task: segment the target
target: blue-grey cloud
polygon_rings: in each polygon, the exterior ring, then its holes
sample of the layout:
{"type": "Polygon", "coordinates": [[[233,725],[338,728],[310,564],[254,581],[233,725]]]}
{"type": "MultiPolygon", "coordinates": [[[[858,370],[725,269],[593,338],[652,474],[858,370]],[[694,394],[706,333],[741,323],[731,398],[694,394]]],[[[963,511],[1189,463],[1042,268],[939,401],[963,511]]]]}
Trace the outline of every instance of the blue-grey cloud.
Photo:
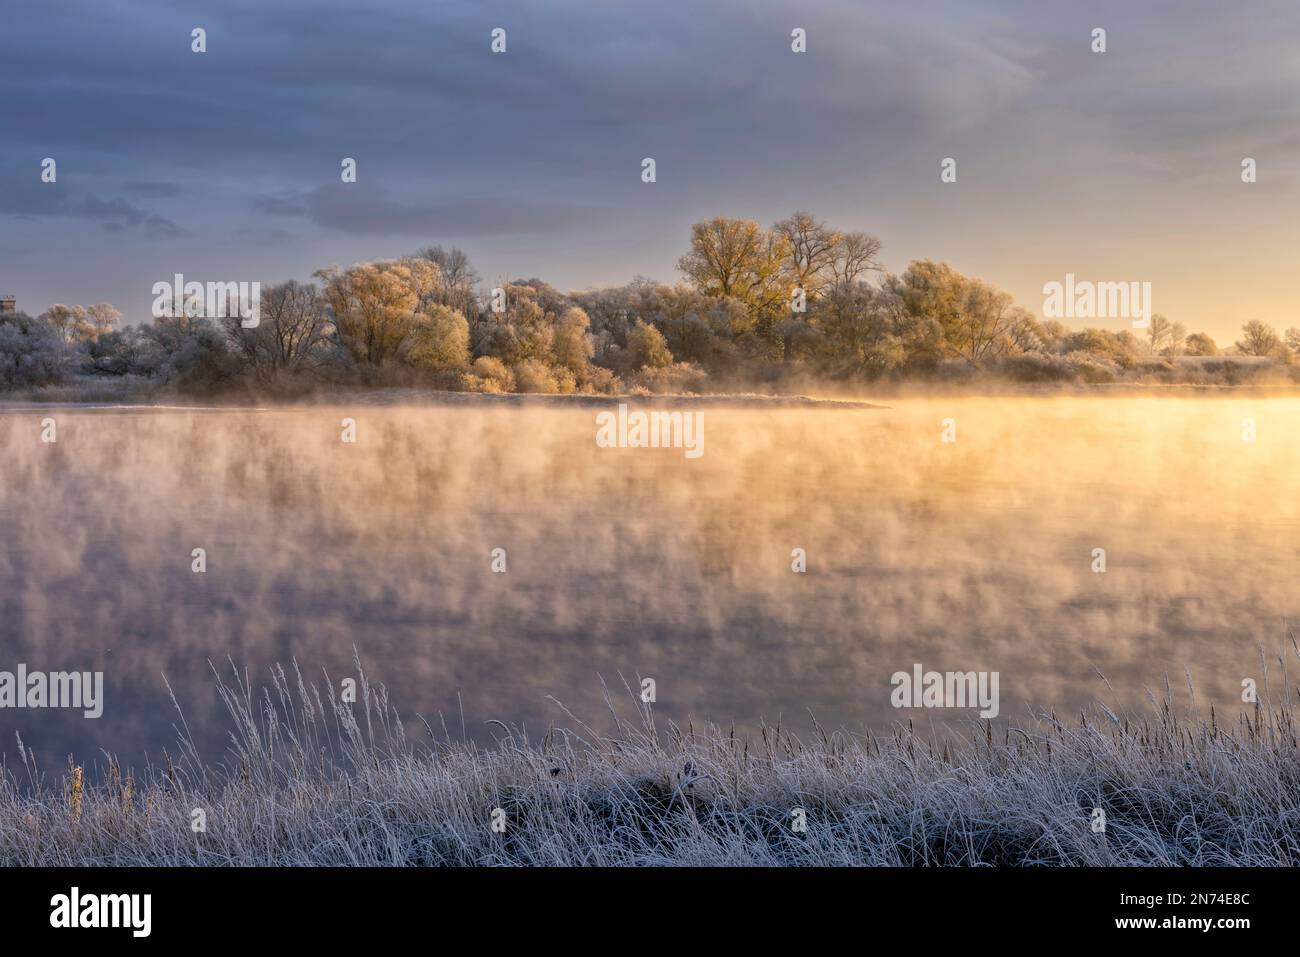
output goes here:
{"type": "Polygon", "coordinates": [[[253,198],[253,207],[270,215],[305,217],[317,226],[358,235],[387,236],[445,236],[453,239],[508,234],[534,234],[564,231],[598,222],[602,215],[600,209],[528,199],[486,196],[439,202],[397,200],[385,188],[340,183],[308,191],[253,198]]]}
{"type": "Polygon", "coordinates": [[[186,230],[170,219],[122,198],[96,196],[77,189],[69,190],[58,182],[43,183],[33,174],[25,176],[11,174],[0,178],[6,185],[0,192],[0,216],[8,215],[25,219],[38,219],[48,217],[72,220],[88,220],[98,224],[106,231],[117,232],[134,229],[156,238],[173,239],[187,234],[186,230]]]}

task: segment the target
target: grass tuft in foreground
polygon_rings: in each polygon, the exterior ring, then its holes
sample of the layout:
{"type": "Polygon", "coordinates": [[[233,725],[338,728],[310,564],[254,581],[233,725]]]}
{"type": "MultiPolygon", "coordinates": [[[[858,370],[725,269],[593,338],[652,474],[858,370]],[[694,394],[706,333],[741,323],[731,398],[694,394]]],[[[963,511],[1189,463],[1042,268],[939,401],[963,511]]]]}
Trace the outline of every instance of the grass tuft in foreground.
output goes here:
{"type": "Polygon", "coordinates": [[[0,865],[925,865],[1288,865],[1300,862],[1300,759],[1292,705],[1254,706],[1226,725],[1218,715],[1190,721],[1175,714],[1169,690],[1146,719],[1124,719],[1101,705],[1066,722],[1050,716],[1015,729],[980,727],[963,741],[938,742],[900,726],[885,737],[816,732],[808,742],[774,728],[747,742],[719,728],[660,727],[640,703],[635,724],[613,715],[613,734],[553,730],[538,742],[503,724],[492,748],[453,739],[444,727],[432,747],[410,745],[383,689],[362,681],[356,705],[333,703],[305,684],[296,667],[257,691],[240,675],[218,685],[234,724],[230,752],[219,766],[202,763],[191,742],[181,740],[179,756],[137,777],[111,761],[99,784],[74,765],[56,780],[41,775],[25,751],[21,773],[7,767],[0,785],[0,865]],[[505,834],[491,830],[494,808],[505,811],[505,834]],[[804,809],[806,833],[792,828],[796,808],[804,809]],[[1094,807],[1105,813],[1105,831],[1094,832],[1094,807]],[[192,830],[196,809],[204,811],[206,831],[192,830]]]}

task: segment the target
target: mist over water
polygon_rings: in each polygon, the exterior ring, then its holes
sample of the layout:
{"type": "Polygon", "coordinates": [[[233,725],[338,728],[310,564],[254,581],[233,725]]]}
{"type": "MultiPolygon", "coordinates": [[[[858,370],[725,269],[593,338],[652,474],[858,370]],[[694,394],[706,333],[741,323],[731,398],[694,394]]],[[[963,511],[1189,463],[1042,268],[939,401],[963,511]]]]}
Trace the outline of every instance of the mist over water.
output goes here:
{"type": "Polygon", "coordinates": [[[166,674],[204,758],[219,758],[228,732],[207,661],[227,673],[229,657],[260,684],[271,664],[297,659],[310,679],[352,677],[354,644],[372,681],[385,684],[413,736],[421,716],[486,740],[488,718],[525,724],[532,733],[572,721],[549,697],[601,727],[601,674],[627,703],[620,678],[654,677],[662,717],[807,727],[809,709],[823,725],[861,730],[911,718],[919,722],[972,719],[975,711],[893,710],[889,675],[919,663],[929,670],[999,672],[1003,721],[1042,707],[1069,714],[1097,696],[1113,707],[1145,707],[1144,687],[1163,688],[1165,674],[1184,698],[1190,669],[1199,707],[1239,708],[1242,678],[1262,680],[1261,644],[1276,685],[1283,616],[1297,616],[1296,573],[1300,550],[1300,400],[1289,398],[1033,398],[892,399],[888,409],[706,409],[704,456],[688,460],[681,449],[600,449],[593,408],[359,407],[213,411],[0,409],[0,669],[104,671],[104,716],[86,721],[79,712],[0,710],[0,752],[13,756],[17,730],[44,762],[96,759],[101,748],[135,763],[172,745],[179,720],[162,680],[166,674]],[[357,444],[340,442],[341,418],[357,420],[357,444]],[[56,419],[58,443],[42,444],[40,420],[56,419]],[[506,548],[508,572],[491,573],[491,550],[506,548]],[[807,573],[791,572],[791,549],[806,549],[807,573]],[[193,548],[207,549],[207,573],[191,572],[193,548]],[[957,443],[939,441],[944,418],[956,420],[957,443]],[[1091,571],[1093,548],[1107,550],[1107,572],[1091,571]],[[1256,420],[1257,442],[1242,442],[1244,418],[1256,420]]]}

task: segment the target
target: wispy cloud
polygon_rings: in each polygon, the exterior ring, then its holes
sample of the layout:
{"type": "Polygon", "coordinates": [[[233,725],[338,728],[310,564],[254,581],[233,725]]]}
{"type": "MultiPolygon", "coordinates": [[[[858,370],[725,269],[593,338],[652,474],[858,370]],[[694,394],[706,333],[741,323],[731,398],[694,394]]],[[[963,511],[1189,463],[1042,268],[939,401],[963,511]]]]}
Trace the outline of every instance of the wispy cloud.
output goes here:
{"type": "Polygon", "coordinates": [[[28,172],[24,178],[14,173],[0,178],[4,185],[0,192],[0,215],[10,215],[26,219],[48,218],[93,221],[109,232],[136,230],[155,238],[170,239],[188,235],[187,231],[170,219],[124,199],[112,197],[106,198],[67,188],[59,183],[41,183],[34,172],[28,172]]]}
{"type": "Polygon", "coordinates": [[[303,217],[320,227],[360,235],[387,236],[437,236],[466,237],[563,231],[600,222],[601,210],[590,207],[528,199],[485,196],[441,202],[397,200],[383,187],[339,184],[307,191],[253,198],[253,207],[268,215],[303,217]]]}

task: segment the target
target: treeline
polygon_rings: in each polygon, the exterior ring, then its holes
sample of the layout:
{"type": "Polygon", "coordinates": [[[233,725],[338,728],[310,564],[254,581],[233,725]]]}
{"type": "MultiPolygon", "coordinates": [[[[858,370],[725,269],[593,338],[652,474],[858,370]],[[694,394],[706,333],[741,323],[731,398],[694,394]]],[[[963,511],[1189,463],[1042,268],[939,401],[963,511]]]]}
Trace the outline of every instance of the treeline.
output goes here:
{"type": "Polygon", "coordinates": [[[239,319],[181,315],[121,327],[119,312],[105,302],[88,308],[55,305],[35,318],[21,313],[0,316],[0,388],[28,389],[90,379],[131,381],[194,393],[244,390],[289,396],[329,385],[404,386],[486,392],[594,393],[727,391],[816,381],[858,383],[897,380],[965,381],[997,376],[1014,382],[1241,381],[1266,369],[1300,382],[1300,329],[1279,334],[1261,321],[1246,323],[1240,340],[1221,351],[1211,338],[1156,315],[1140,335],[1130,328],[1077,330],[1039,319],[994,286],[931,260],[914,261],[899,275],[879,268],[880,240],[865,233],[837,231],[805,212],[765,227],[748,220],[717,218],[693,225],[689,249],[677,264],[685,280],[670,285],[639,278],[622,287],[563,293],[537,278],[487,288],[462,251],[433,246],[400,259],[319,270],[308,284],[293,281],[262,289],[259,325],[245,329],[239,319]],[[1241,362],[1239,356],[1263,357],[1271,361],[1241,362]]]}

